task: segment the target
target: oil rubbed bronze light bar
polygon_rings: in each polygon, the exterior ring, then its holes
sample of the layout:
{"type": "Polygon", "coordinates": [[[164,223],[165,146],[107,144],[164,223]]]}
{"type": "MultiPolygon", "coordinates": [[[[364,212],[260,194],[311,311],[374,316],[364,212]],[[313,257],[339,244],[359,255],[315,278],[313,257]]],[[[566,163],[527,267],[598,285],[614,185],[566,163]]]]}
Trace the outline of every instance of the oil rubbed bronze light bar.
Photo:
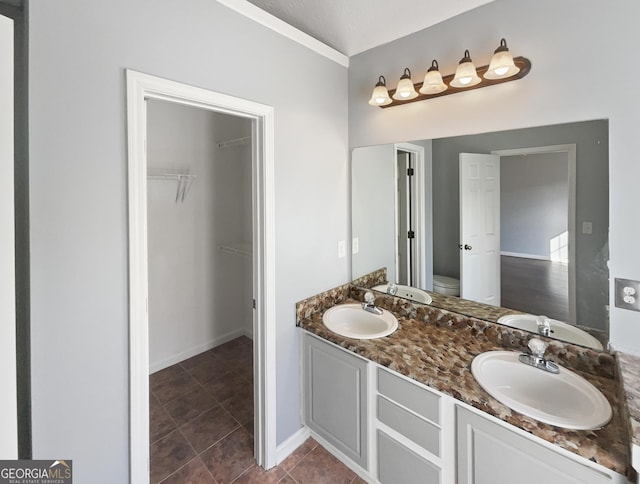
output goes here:
{"type": "Polygon", "coordinates": [[[410,80],[411,72],[406,67],[396,90],[387,91],[385,77],[380,76],[369,102],[370,105],[385,108],[425,100],[512,81],[525,77],[531,69],[531,63],[527,58],[521,57],[512,58],[507,47],[506,40],[501,38],[500,46],[496,49],[489,65],[476,68],[472,62],[468,49],[464,54],[455,73],[445,76],[440,75],[437,60],[433,61],[425,76],[424,81],[415,84],[410,80]]]}

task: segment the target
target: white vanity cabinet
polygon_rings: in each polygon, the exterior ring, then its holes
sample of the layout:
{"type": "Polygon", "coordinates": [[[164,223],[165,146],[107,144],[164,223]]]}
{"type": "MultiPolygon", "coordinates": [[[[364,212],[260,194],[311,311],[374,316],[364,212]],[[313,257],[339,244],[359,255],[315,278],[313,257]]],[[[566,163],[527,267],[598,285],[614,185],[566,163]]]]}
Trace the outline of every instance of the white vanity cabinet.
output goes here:
{"type": "Polygon", "coordinates": [[[303,336],[304,408],[304,416],[306,425],[365,470],[368,466],[367,440],[368,436],[367,370],[368,361],[308,334],[303,336]]]}
{"type": "Polygon", "coordinates": [[[304,386],[303,411],[306,425],[339,454],[343,454],[343,461],[372,483],[399,484],[629,484],[626,477],[546,442],[435,390],[305,332],[302,337],[304,386]]]}
{"type": "Polygon", "coordinates": [[[627,483],[623,476],[600,472],[592,467],[583,464],[533,440],[508,429],[461,406],[456,405],[457,455],[457,484],[582,484],[627,483]]]}

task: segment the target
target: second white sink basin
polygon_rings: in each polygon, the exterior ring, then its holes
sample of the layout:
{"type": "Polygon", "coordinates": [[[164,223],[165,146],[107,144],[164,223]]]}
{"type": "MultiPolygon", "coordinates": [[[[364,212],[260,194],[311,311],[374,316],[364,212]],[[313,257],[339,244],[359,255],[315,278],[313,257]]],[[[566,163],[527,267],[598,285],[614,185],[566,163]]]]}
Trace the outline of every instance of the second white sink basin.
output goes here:
{"type": "Polygon", "coordinates": [[[327,310],[324,314],[322,319],[324,324],[329,330],[346,337],[358,339],[373,339],[387,336],[395,331],[398,326],[398,322],[394,315],[383,308],[380,316],[364,310],[360,304],[356,303],[348,303],[335,306],[327,310]]]}
{"type": "MultiPolygon", "coordinates": [[[[574,326],[564,322],[552,319],[548,319],[551,331],[551,337],[570,343],[586,346],[598,350],[603,350],[602,344],[594,337],[582,330],[574,326]]],[[[538,332],[538,320],[539,316],[528,314],[513,314],[500,317],[497,322],[508,326],[536,333],[538,332]]]]}
{"type": "Polygon", "coordinates": [[[600,428],[608,423],[612,416],[611,406],[602,393],[584,378],[565,368],[559,366],[560,374],[555,374],[521,363],[518,358],[521,353],[510,351],[489,351],[476,356],[471,364],[471,370],[474,377],[486,392],[511,409],[540,421],[563,428],[583,430],[600,428]]]}
{"type": "MultiPolygon", "coordinates": [[[[428,293],[421,289],[399,284],[396,285],[397,291],[396,296],[412,300],[418,302],[426,304],[430,304],[432,302],[432,298],[428,293]]],[[[383,284],[373,287],[374,290],[386,293],[388,293],[388,284],[383,284]]]]}

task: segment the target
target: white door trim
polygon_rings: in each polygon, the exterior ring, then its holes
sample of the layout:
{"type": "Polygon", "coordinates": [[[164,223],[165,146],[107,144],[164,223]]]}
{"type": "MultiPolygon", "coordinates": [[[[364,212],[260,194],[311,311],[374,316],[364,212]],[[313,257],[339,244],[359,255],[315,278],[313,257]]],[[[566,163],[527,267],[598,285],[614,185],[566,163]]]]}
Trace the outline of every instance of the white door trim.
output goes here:
{"type": "Polygon", "coordinates": [[[258,464],[267,469],[276,465],[275,285],[274,138],[274,111],[272,107],[141,73],[127,70],[128,203],[129,215],[129,324],[130,480],[132,484],[145,484],[149,482],[149,364],[148,311],[147,230],[146,99],[164,100],[247,118],[253,120],[253,237],[254,297],[256,304],[254,323],[254,360],[255,456],[258,464]]]}
{"type": "Polygon", "coordinates": [[[561,152],[566,152],[568,157],[569,192],[568,209],[568,225],[569,263],[568,272],[569,322],[576,322],[577,318],[576,272],[576,144],[565,144],[561,145],[553,145],[536,147],[496,150],[490,152],[502,156],[509,156],[561,152]]]}

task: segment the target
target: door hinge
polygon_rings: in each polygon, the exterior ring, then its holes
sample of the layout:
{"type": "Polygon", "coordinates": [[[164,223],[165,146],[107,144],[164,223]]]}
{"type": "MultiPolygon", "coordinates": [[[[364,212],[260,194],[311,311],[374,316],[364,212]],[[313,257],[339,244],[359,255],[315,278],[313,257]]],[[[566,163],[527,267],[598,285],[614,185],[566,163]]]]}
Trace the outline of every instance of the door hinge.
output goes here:
{"type": "Polygon", "coordinates": [[[256,309],[256,301],[254,298],[252,301],[252,305],[253,309],[256,309]]]}
{"type": "Polygon", "coordinates": [[[414,239],[415,237],[415,232],[413,231],[408,231],[407,237],[409,238],[407,239],[414,239]]]}
{"type": "Polygon", "coordinates": [[[414,168],[408,168],[407,171],[407,176],[413,176],[414,174],[414,168]]]}

